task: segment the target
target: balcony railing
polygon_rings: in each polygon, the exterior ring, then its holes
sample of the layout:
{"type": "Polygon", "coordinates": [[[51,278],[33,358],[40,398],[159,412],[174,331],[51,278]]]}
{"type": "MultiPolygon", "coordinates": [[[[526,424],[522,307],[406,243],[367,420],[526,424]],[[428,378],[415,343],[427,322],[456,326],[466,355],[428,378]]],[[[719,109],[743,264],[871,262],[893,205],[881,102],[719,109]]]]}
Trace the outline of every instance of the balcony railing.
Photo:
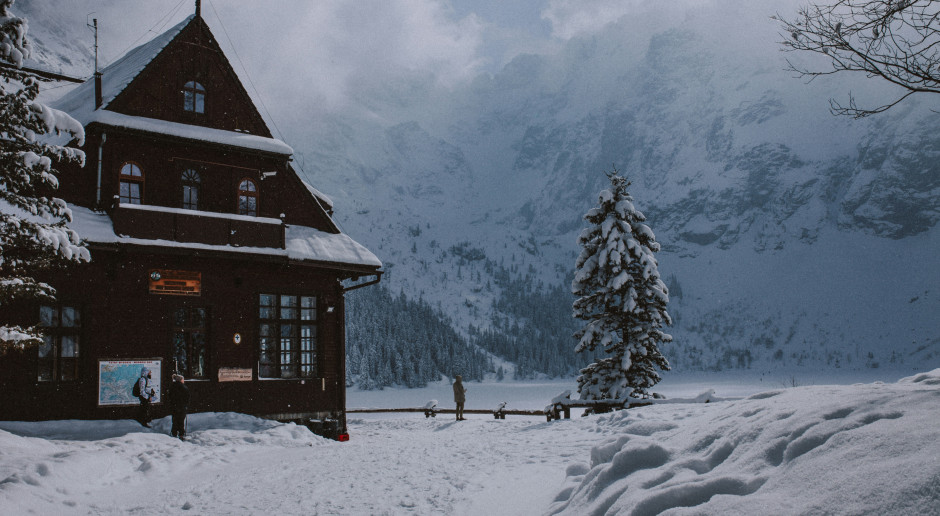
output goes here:
{"type": "Polygon", "coordinates": [[[279,219],[199,211],[143,205],[119,204],[113,211],[111,215],[114,230],[117,235],[148,240],[161,240],[226,246],[277,248],[284,249],[285,226],[279,219]]]}

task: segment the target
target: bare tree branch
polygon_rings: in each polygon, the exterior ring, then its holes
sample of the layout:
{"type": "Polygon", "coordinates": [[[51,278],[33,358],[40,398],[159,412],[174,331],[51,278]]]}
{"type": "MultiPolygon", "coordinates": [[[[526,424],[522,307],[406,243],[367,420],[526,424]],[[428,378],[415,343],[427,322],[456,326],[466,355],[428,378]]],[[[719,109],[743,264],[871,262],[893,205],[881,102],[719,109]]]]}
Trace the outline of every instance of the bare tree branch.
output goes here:
{"type": "Polygon", "coordinates": [[[787,20],[778,15],[772,18],[780,22],[783,30],[781,43],[785,51],[805,51],[824,55],[829,58],[831,69],[817,70],[799,66],[787,59],[788,69],[799,77],[812,79],[844,72],[860,72],[871,78],[879,78],[907,90],[902,96],[883,105],[872,108],[859,107],[850,93],[847,106],[831,99],[831,113],[859,118],[886,111],[915,93],[940,93],[940,0],[837,0],[831,5],[811,5],[800,8],[795,19],[787,20]]]}

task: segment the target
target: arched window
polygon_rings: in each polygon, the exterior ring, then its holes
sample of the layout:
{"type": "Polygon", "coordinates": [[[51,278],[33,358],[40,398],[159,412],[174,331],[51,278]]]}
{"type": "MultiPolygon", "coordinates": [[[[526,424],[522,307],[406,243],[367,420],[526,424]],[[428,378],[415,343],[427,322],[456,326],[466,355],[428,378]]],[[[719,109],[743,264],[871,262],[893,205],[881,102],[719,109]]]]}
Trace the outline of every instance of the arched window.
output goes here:
{"type": "Polygon", "coordinates": [[[189,81],[184,85],[183,90],[184,110],[189,112],[200,113],[200,114],[205,113],[205,99],[206,91],[203,85],[195,81],[189,81]]]}
{"type": "Polygon", "coordinates": [[[238,188],[238,214],[245,215],[257,216],[258,210],[258,191],[255,182],[247,178],[241,181],[238,188]]]}
{"type": "Polygon", "coordinates": [[[125,162],[122,166],[120,173],[120,188],[119,197],[120,203],[129,204],[142,204],[142,195],[144,183],[144,176],[140,166],[132,162],[125,162]]]}
{"type": "Polygon", "coordinates": [[[201,179],[199,173],[193,169],[187,169],[183,171],[181,179],[182,187],[182,207],[185,209],[198,210],[199,192],[201,179]]]}

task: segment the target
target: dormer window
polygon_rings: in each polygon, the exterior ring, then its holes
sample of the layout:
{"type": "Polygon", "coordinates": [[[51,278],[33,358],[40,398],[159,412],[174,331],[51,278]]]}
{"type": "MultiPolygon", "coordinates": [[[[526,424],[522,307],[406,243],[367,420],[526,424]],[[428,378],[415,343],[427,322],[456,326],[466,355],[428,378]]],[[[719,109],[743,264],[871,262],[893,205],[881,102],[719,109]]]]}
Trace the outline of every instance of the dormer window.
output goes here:
{"type": "Polygon", "coordinates": [[[182,187],[182,208],[192,210],[199,210],[198,206],[199,192],[201,179],[199,173],[193,169],[187,169],[183,171],[181,179],[182,187]]]}
{"type": "Polygon", "coordinates": [[[258,210],[258,192],[256,184],[253,180],[246,178],[241,181],[238,188],[238,214],[243,215],[257,216],[258,210]]]}
{"type": "Polygon", "coordinates": [[[119,199],[121,204],[142,204],[142,193],[144,182],[144,176],[140,166],[132,162],[125,162],[122,166],[120,173],[120,184],[119,199]]]}
{"type": "Polygon", "coordinates": [[[185,111],[203,114],[205,113],[205,97],[206,91],[203,85],[195,81],[188,81],[183,88],[183,106],[185,111]]]}

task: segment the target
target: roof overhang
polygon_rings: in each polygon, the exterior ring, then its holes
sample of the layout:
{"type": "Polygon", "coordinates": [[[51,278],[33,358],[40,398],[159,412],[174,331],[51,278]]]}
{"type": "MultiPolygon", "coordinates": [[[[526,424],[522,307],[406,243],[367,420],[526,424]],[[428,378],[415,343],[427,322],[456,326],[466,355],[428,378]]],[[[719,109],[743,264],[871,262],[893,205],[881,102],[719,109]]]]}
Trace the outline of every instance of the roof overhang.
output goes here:
{"type": "Polygon", "coordinates": [[[107,131],[119,131],[125,133],[146,136],[157,139],[195,142],[201,144],[278,157],[282,159],[289,159],[294,152],[290,146],[278,139],[248,134],[143,117],[127,115],[103,109],[95,110],[86,120],[81,120],[87,130],[99,127],[107,131]]]}

